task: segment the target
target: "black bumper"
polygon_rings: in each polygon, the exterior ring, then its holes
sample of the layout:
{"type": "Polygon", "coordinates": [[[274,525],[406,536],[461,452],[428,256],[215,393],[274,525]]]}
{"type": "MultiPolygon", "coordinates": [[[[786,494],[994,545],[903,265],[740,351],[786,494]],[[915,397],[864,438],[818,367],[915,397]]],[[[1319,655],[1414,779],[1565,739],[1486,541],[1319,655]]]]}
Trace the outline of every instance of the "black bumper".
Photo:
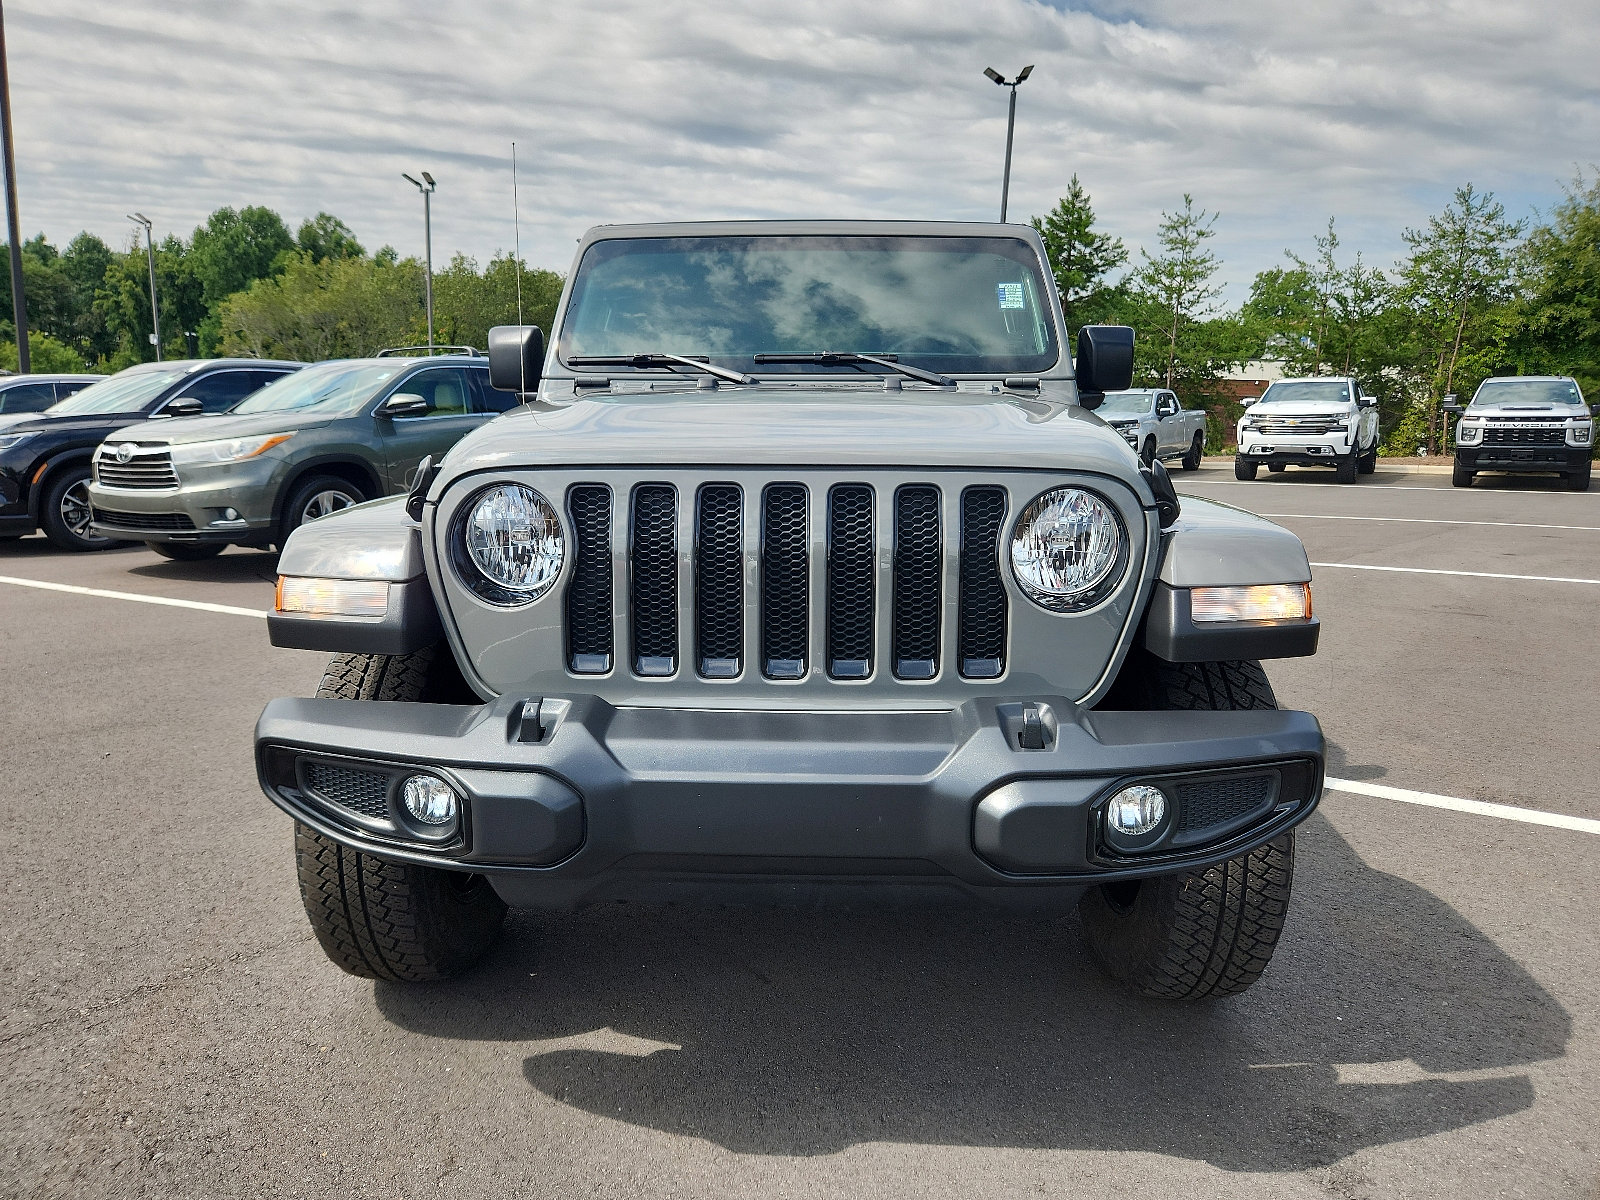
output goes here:
{"type": "Polygon", "coordinates": [[[1236,457],[1243,462],[1271,466],[1284,466],[1291,465],[1336,468],[1341,461],[1347,461],[1350,451],[1346,449],[1336,454],[1312,454],[1297,450],[1275,450],[1268,453],[1237,454],[1236,457]]]}
{"type": "Polygon", "coordinates": [[[1458,468],[1469,470],[1545,473],[1554,472],[1568,473],[1582,470],[1591,459],[1591,447],[1486,445],[1475,447],[1456,447],[1455,463],[1458,468]]]}
{"type": "Polygon", "coordinates": [[[554,908],[671,885],[847,883],[941,885],[1000,900],[1002,893],[1078,891],[1092,883],[1154,874],[1237,856],[1305,819],[1320,798],[1324,743],[1316,719],[1303,711],[1085,712],[1059,697],[973,702],[949,711],[822,713],[617,708],[589,696],[544,699],[539,740],[519,741],[520,698],[478,707],[304,699],[274,700],[255,731],[258,773],[265,793],[291,816],[348,845],[391,859],[486,873],[511,903],[554,908]],[[1156,783],[1173,798],[1174,819],[1156,844],[1135,855],[1116,852],[1103,835],[1103,804],[1116,789],[1135,781],[1156,783]],[[408,832],[397,797],[404,776],[421,767],[445,777],[466,800],[462,823],[446,843],[429,843],[408,832]],[[365,816],[340,802],[365,787],[365,816]],[[348,793],[323,784],[328,778],[355,782],[348,793]],[[1023,749],[1036,730],[1044,748],[1023,749]]]}

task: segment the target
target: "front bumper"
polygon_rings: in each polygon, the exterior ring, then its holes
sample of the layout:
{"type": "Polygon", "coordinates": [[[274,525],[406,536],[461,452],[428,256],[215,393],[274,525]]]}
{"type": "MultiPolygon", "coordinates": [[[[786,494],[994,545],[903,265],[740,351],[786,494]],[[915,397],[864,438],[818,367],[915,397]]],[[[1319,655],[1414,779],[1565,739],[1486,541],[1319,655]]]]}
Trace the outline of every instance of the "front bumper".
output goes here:
{"type": "Polygon", "coordinates": [[[1247,438],[1239,443],[1237,454],[1241,460],[1261,464],[1335,467],[1352,452],[1347,434],[1340,433],[1323,438],[1295,438],[1291,436],[1247,438]]]}
{"type": "Polygon", "coordinates": [[[1591,460],[1592,448],[1588,446],[1577,447],[1562,445],[1539,446],[1490,444],[1474,446],[1456,446],[1455,464],[1463,469],[1511,472],[1564,472],[1580,471],[1591,460]]]}
{"type": "Polygon", "coordinates": [[[94,532],[103,536],[170,542],[238,544],[272,539],[273,526],[272,504],[282,461],[265,456],[259,459],[207,467],[175,488],[150,489],[112,488],[92,481],[89,486],[94,532]],[[230,508],[239,515],[231,519],[224,515],[230,508]]]}
{"type": "Polygon", "coordinates": [[[1201,865],[1242,854],[1305,819],[1320,798],[1324,742],[1314,716],[1294,711],[1087,712],[1058,697],[973,701],[949,710],[906,712],[726,711],[613,707],[591,695],[542,699],[537,740],[530,740],[521,698],[474,706],[306,699],[274,700],[255,730],[258,775],[268,797],[291,816],[348,845],[386,858],[488,874],[508,902],[565,908],[596,899],[691,886],[844,883],[936,885],[1007,902],[1029,894],[1075,895],[1087,885],[1201,865]],[[1174,799],[1171,826],[1152,847],[1134,855],[1115,851],[1104,834],[1103,807],[1110,794],[1134,781],[1157,783],[1174,799]],[[421,840],[408,826],[397,798],[404,776],[419,769],[443,776],[466,798],[462,820],[447,842],[421,840]]]}

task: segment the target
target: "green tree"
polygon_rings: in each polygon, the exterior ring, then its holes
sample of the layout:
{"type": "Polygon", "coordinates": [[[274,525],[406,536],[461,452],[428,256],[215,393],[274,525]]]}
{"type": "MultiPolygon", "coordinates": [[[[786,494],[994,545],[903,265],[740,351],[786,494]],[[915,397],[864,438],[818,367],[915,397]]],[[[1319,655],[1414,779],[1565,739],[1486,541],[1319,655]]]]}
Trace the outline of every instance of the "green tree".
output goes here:
{"type": "Polygon", "coordinates": [[[317,262],[306,254],[291,255],[279,277],[257,280],[246,290],[227,298],[219,307],[216,318],[221,353],[296,359],[309,362],[330,358],[370,355],[384,346],[416,343],[425,337],[422,266],[414,259],[392,262],[381,258],[330,258],[317,262]]]}
{"type": "Polygon", "coordinates": [[[1441,443],[1442,396],[1474,384],[1492,371],[1494,362],[1504,356],[1504,343],[1512,331],[1502,307],[1514,294],[1514,253],[1527,223],[1507,220],[1504,207],[1489,193],[1476,191],[1470,183],[1458,189],[1443,212],[1429,218],[1426,229],[1405,229],[1403,236],[1411,253],[1397,268],[1397,300],[1410,312],[1420,373],[1429,379],[1426,399],[1428,452],[1436,453],[1441,443]]]}
{"type": "Polygon", "coordinates": [[[339,219],[325,212],[319,212],[315,217],[303,221],[299,227],[295,239],[299,251],[317,262],[331,258],[361,258],[365,252],[351,230],[339,219]]]}
{"type": "Polygon", "coordinates": [[[1157,234],[1159,254],[1141,250],[1141,264],[1131,275],[1132,296],[1127,309],[1144,345],[1142,374],[1197,400],[1209,395],[1213,383],[1224,369],[1246,351],[1246,341],[1238,322],[1229,319],[1211,320],[1221,288],[1213,279],[1221,262],[1206,244],[1215,233],[1216,214],[1195,210],[1192,196],[1184,193],[1182,210],[1165,213],[1157,234]]]}
{"type": "Polygon", "coordinates": [[[1094,230],[1095,216],[1086,191],[1074,173],[1065,196],[1043,217],[1033,217],[1031,223],[1043,240],[1062,303],[1069,339],[1083,325],[1102,320],[1119,299],[1107,281],[1109,274],[1127,261],[1127,252],[1121,239],[1094,230]]]}
{"type": "Polygon", "coordinates": [[[1518,370],[1530,373],[1570,374],[1577,378],[1587,397],[1600,399],[1600,177],[1590,181],[1581,173],[1565,189],[1564,198],[1548,219],[1532,230],[1520,253],[1521,294],[1517,304],[1517,328],[1510,342],[1518,370]]]}
{"type": "MultiPolygon", "coordinates": [[[[495,256],[480,275],[475,260],[458,253],[444,270],[434,275],[435,326],[438,339],[443,343],[486,347],[488,330],[495,325],[517,324],[517,265],[515,259],[503,253],[495,256]]],[[[524,265],[521,270],[522,321],[550,332],[563,283],[562,275],[549,270],[529,269],[524,265]]]]}
{"type": "MultiPolygon", "coordinates": [[[[73,347],[30,327],[28,338],[31,370],[36,373],[76,373],[85,371],[86,361],[73,347]]],[[[17,371],[19,364],[14,334],[9,340],[0,343],[0,366],[9,371],[17,371]]]]}

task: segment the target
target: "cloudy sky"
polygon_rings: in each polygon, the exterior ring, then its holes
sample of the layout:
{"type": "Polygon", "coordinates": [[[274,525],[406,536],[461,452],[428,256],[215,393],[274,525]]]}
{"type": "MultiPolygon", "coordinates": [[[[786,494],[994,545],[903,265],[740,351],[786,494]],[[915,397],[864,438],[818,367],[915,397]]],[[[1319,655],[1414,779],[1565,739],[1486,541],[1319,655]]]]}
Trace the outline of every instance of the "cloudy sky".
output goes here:
{"type": "Polygon", "coordinates": [[[513,245],[510,144],[518,143],[523,252],[529,263],[567,269],[576,236],[593,223],[685,218],[806,216],[994,219],[998,212],[1007,95],[981,73],[1037,65],[1020,91],[1012,218],[1045,211],[1077,172],[1106,226],[1137,248],[1186,191],[1215,212],[1231,301],[1288,246],[1309,254],[1311,235],[1335,215],[1346,247],[1383,266],[1401,250],[1400,229],[1422,223],[1464,181],[1495,191],[1516,217],[1550,207],[1573,172],[1600,157],[1600,9],[1549,0],[1423,2],[1115,0],[1046,4],[1031,0],[847,0],[699,3],[681,0],[433,1],[10,0],[5,6],[24,235],[42,231],[59,244],[84,227],[122,245],[134,208],[184,235],[217,205],[269,204],[293,223],[322,209],[344,218],[365,244],[421,253],[421,201],[399,173],[428,170],[440,181],[433,214],[436,261],[459,249],[482,258],[513,245]]]}

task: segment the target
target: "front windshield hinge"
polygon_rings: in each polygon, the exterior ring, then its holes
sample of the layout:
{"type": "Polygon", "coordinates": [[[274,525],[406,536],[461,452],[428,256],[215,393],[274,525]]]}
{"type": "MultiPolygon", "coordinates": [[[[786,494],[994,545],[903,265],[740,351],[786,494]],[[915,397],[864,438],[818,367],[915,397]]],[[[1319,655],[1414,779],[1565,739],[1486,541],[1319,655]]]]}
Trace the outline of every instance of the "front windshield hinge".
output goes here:
{"type": "Polygon", "coordinates": [[[610,388],[612,380],[608,377],[579,376],[573,379],[573,386],[575,391],[588,389],[603,388],[610,388]]]}
{"type": "Polygon", "coordinates": [[[1005,377],[1002,382],[1002,386],[1007,390],[1030,390],[1036,392],[1040,391],[1042,387],[1042,381],[1036,377],[1005,377]]]}

